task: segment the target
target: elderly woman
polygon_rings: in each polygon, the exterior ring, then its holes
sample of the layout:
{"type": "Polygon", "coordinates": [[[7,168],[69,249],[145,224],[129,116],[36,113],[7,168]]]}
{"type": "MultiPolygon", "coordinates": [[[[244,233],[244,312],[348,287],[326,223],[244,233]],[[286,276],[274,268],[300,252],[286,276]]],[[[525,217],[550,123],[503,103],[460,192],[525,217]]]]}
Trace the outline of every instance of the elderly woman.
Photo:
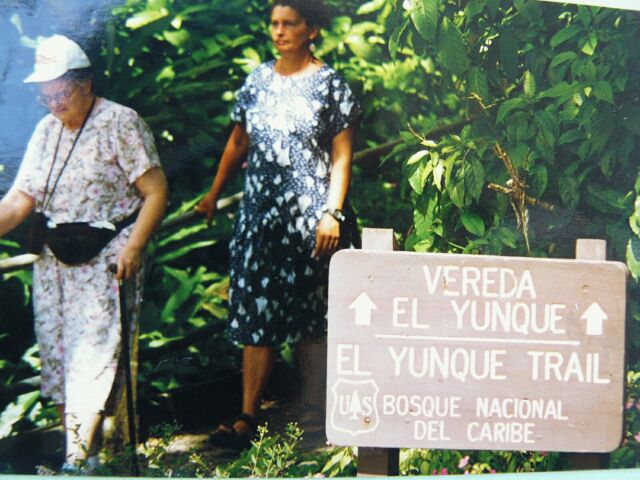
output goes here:
{"type": "Polygon", "coordinates": [[[245,448],[255,430],[259,404],[274,362],[275,348],[283,342],[311,341],[323,337],[326,331],[327,285],[329,258],[341,241],[341,225],[345,220],[344,208],[351,174],[352,142],[360,110],[347,84],[334,70],[314,56],[314,43],[318,38],[320,27],[329,22],[326,6],[319,0],[274,0],[271,11],[271,37],[280,58],[260,65],[249,75],[239,93],[230,119],[235,123],[210,190],[195,209],[211,220],[216,210],[216,203],[224,187],[246,158],[248,162],[243,202],[237,218],[231,244],[229,334],[233,341],[243,346],[243,397],[242,414],[221,424],[210,438],[211,442],[222,447],[245,448]]]}
{"type": "Polygon", "coordinates": [[[5,235],[35,210],[34,247],[42,252],[35,264],[33,288],[35,326],[40,350],[42,393],[55,401],[66,432],[66,469],[71,471],[86,459],[107,400],[114,386],[121,352],[120,314],[118,280],[129,283],[128,308],[135,329],[135,316],[141,300],[142,269],[145,246],[163,215],[167,199],[167,185],[149,127],[133,110],[95,95],[89,59],[78,45],[66,37],[56,35],[42,41],[37,47],[34,71],[24,82],[37,83],[40,90],[39,100],[51,112],[39,122],[30,140],[14,185],[0,203],[0,235],[5,235]],[[115,275],[109,268],[113,263],[118,266],[115,275]]]}

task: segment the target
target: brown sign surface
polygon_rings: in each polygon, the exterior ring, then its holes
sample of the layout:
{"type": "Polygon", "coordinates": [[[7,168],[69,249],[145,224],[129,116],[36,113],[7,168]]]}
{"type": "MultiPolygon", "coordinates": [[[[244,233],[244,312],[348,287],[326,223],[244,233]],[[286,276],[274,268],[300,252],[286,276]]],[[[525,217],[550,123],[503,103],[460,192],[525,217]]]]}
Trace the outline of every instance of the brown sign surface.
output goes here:
{"type": "Polygon", "coordinates": [[[333,444],[372,447],[401,447],[609,452],[618,446],[622,436],[626,268],[622,263],[590,261],[344,250],[334,255],[330,266],[327,410],[327,437],[333,444]]]}

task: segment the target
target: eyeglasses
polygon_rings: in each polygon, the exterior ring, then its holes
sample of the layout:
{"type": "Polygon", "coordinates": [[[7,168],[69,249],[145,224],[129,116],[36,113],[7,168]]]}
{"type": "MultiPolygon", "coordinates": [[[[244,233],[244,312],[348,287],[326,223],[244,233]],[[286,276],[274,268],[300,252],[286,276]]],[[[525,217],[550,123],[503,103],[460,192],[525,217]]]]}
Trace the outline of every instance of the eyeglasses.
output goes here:
{"type": "Polygon", "coordinates": [[[37,100],[41,105],[46,106],[54,102],[59,103],[63,103],[69,100],[73,94],[75,90],[75,86],[69,86],[61,91],[53,95],[47,95],[41,94],[37,96],[37,100]]]}

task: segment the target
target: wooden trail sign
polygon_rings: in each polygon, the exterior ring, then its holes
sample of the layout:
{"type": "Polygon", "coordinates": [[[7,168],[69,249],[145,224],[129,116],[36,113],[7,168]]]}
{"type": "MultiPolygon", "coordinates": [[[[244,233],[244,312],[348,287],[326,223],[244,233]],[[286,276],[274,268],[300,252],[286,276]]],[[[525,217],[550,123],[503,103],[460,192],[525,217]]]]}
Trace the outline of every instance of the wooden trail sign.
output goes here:
{"type": "Polygon", "coordinates": [[[622,436],[624,356],[624,328],[627,272],[625,265],[615,262],[347,250],[336,253],[331,261],[329,287],[328,376],[327,393],[327,437],[333,444],[372,447],[402,447],[606,452],[617,448],[622,436]]]}
{"type": "Polygon", "coordinates": [[[595,6],[620,9],[635,10],[640,11],[640,0],[544,0],[542,1],[561,3],[571,3],[580,5],[591,6],[595,6]]]}

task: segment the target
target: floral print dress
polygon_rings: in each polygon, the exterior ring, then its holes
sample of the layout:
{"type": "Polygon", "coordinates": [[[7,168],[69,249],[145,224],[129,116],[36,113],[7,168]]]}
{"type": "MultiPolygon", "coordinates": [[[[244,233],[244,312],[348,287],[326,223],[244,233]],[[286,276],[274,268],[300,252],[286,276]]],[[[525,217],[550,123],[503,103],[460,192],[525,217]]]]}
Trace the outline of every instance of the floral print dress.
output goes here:
{"type": "Polygon", "coordinates": [[[360,115],[360,108],[346,82],[330,66],[324,65],[314,72],[303,76],[282,76],[275,71],[275,60],[258,66],[248,77],[239,92],[231,117],[233,121],[242,125],[249,136],[248,164],[243,200],[235,225],[231,243],[229,336],[234,342],[245,345],[276,345],[285,341],[294,342],[300,339],[321,337],[326,329],[328,258],[312,259],[317,225],[322,215],[329,189],[332,141],[337,134],[356,123],[360,115]]]}
{"type": "MultiPolygon", "coordinates": [[[[96,413],[103,410],[114,385],[121,349],[120,311],[118,285],[108,266],[116,262],[118,253],[125,244],[131,231],[130,225],[119,233],[95,258],[84,264],[70,267],[58,261],[46,246],[35,265],[33,290],[35,326],[41,358],[41,386],[43,395],[51,397],[58,404],[65,404],[67,413],[96,413]]],[[[140,208],[143,200],[133,183],[149,169],[161,167],[151,131],[135,111],[99,97],[44,212],[55,223],[75,222],[120,221],[140,208]]],[[[52,115],[47,115],[37,126],[28,144],[14,187],[35,199],[37,212],[42,210],[42,201],[56,146],[59,138],[58,154],[51,173],[50,190],[78,133],[67,129],[52,115]]],[[[133,332],[136,328],[142,292],[142,271],[139,271],[127,287],[128,316],[133,332]]]]}

